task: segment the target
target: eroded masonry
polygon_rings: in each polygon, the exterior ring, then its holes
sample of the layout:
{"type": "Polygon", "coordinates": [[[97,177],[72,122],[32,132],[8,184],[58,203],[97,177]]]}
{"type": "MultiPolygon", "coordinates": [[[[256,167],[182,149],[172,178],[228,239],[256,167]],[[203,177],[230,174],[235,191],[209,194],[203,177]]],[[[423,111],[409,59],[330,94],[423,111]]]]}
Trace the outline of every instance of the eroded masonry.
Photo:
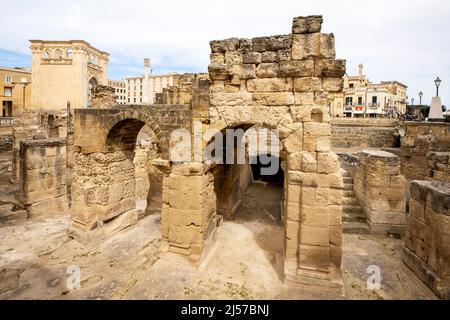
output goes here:
{"type": "MultiPolygon", "coordinates": [[[[198,141],[197,135],[206,136],[212,129],[224,136],[229,129],[239,129],[249,137],[258,129],[276,130],[280,148],[278,156],[282,189],[280,222],[284,230],[284,279],[316,284],[337,285],[341,277],[342,231],[351,232],[406,235],[406,264],[441,297],[448,297],[450,290],[448,283],[450,253],[446,244],[450,244],[449,187],[449,133],[447,124],[401,124],[379,120],[376,129],[366,120],[339,121],[330,119],[328,104],[335,94],[342,92],[346,63],[336,58],[334,35],[321,33],[322,16],[295,17],[291,34],[245,39],[234,38],[211,42],[211,59],[207,74],[186,75],[178,86],[157,97],[157,104],[148,106],[114,105],[110,87],[97,86],[92,93],[92,108],[56,112],[38,111],[28,114],[14,131],[13,154],[13,173],[20,186],[20,198],[31,219],[69,213],[72,218],[70,236],[82,242],[99,241],[137,222],[146,215],[161,215],[162,250],[188,257],[193,263],[201,263],[215,243],[216,232],[223,219],[233,219],[247,189],[256,178],[248,159],[271,155],[269,151],[250,152],[246,146],[245,164],[227,164],[202,157],[216,138],[211,137],[198,141]],[[173,162],[172,153],[178,141],[173,133],[178,130],[188,132],[193,142],[187,146],[190,157],[173,162]],[[372,149],[354,153],[332,152],[332,148],[353,148],[362,146],[372,149]],[[409,193],[409,186],[412,179],[429,180],[429,183],[413,183],[409,193]],[[407,169],[416,161],[424,171],[407,169]],[[146,204],[145,211],[136,207],[141,202],[146,204]]],[[[238,143],[224,147],[220,156],[224,158],[234,155],[239,147],[238,143]]]]}

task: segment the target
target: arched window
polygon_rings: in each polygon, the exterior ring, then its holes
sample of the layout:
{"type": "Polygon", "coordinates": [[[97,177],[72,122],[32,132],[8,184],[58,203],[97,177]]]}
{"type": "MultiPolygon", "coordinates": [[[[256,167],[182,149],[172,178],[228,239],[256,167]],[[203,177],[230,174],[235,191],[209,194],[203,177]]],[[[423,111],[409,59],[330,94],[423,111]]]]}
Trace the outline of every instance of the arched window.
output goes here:
{"type": "Polygon", "coordinates": [[[66,54],[67,59],[72,59],[73,57],[73,50],[74,49],[71,48],[67,49],[66,54]]]}
{"type": "Polygon", "coordinates": [[[50,59],[50,51],[49,50],[45,50],[44,53],[43,58],[46,59],[50,59]]]}
{"type": "Polygon", "coordinates": [[[56,59],[61,59],[63,58],[63,54],[61,49],[57,49],[55,52],[56,56],[56,59]]]}

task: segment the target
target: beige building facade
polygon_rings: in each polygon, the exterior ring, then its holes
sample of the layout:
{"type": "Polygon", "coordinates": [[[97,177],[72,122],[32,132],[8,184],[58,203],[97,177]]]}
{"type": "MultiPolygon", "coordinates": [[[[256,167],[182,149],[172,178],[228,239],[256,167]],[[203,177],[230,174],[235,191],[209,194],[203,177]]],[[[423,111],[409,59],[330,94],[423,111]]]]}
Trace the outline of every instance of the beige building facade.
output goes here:
{"type": "Polygon", "coordinates": [[[108,69],[109,54],[93,47],[87,42],[82,40],[56,41],[30,40],[31,44],[32,58],[32,108],[37,109],[50,109],[61,110],[66,109],[68,101],[73,108],[85,108],[90,107],[91,93],[91,89],[98,85],[108,85],[107,75],[108,69]]]}
{"type": "Polygon", "coordinates": [[[0,104],[2,108],[0,115],[1,118],[15,117],[19,116],[24,110],[30,106],[31,102],[31,72],[29,69],[21,68],[12,68],[0,67],[0,104]]]}
{"type": "Polygon", "coordinates": [[[144,59],[144,75],[125,78],[127,91],[127,104],[139,104],[143,105],[150,104],[154,104],[156,100],[156,93],[163,93],[164,89],[174,86],[178,74],[174,73],[158,75],[152,75],[151,64],[149,59],[144,59]]]}
{"type": "Polygon", "coordinates": [[[116,103],[122,105],[127,103],[127,98],[126,81],[120,80],[108,80],[108,86],[114,88],[116,97],[116,103]]]}
{"type": "Polygon", "coordinates": [[[357,76],[350,76],[346,74],[344,77],[344,89],[342,95],[335,95],[333,101],[329,103],[330,114],[336,117],[395,117],[406,112],[407,90],[407,86],[397,81],[383,81],[380,83],[371,83],[365,74],[362,63],[359,67],[359,71],[357,76]]]}

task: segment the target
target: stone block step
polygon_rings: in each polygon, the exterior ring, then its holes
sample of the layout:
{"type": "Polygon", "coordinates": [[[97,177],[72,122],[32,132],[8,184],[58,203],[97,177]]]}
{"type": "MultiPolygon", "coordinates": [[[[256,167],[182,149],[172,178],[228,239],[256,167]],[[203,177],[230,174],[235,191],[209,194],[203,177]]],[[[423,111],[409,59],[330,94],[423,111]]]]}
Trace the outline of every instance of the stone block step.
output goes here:
{"type": "Polygon", "coordinates": [[[358,205],[343,205],[343,211],[344,213],[355,214],[363,214],[363,209],[358,205]]]}
{"type": "Polygon", "coordinates": [[[353,190],[344,190],[343,193],[343,197],[355,197],[355,194],[353,190]]]}
{"type": "Polygon", "coordinates": [[[352,184],[353,186],[353,179],[350,177],[343,177],[343,180],[344,184],[352,184]]]}
{"type": "Polygon", "coordinates": [[[350,177],[350,175],[346,170],[340,169],[340,173],[342,177],[350,177]]]}
{"type": "Polygon", "coordinates": [[[352,184],[344,184],[344,190],[353,190],[354,189],[354,185],[352,184]]]}
{"type": "Polygon", "coordinates": [[[355,206],[359,205],[359,201],[354,197],[343,197],[343,203],[341,204],[346,205],[355,205],[355,206]]]}
{"type": "Polygon", "coordinates": [[[359,222],[344,222],[343,225],[343,233],[348,234],[369,234],[370,230],[369,231],[369,227],[367,224],[359,222]]]}
{"type": "Polygon", "coordinates": [[[347,213],[343,213],[342,217],[342,221],[345,222],[356,222],[367,223],[367,219],[364,214],[347,213]]]}

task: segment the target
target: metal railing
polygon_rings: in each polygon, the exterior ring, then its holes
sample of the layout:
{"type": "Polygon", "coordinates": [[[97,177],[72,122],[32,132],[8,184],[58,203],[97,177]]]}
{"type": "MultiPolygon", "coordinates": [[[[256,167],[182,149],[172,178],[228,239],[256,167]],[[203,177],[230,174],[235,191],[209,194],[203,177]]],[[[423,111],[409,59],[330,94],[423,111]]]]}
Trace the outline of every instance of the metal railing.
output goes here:
{"type": "Polygon", "coordinates": [[[0,127],[9,127],[14,126],[15,118],[9,117],[0,117],[0,127]]]}

